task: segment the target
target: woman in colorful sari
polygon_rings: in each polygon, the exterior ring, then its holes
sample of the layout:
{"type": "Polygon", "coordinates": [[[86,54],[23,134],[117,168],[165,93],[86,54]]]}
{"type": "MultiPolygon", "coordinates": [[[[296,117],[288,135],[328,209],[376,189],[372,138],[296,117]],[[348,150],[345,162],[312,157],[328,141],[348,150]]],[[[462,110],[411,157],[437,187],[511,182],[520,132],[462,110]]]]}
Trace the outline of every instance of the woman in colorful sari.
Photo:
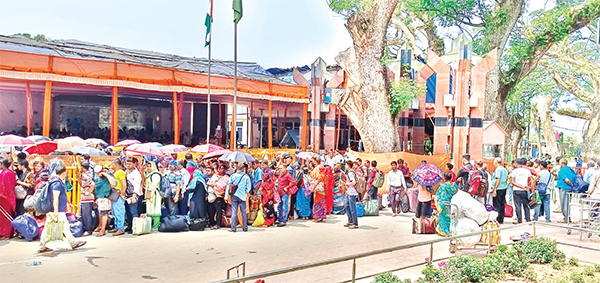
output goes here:
{"type": "Polygon", "coordinates": [[[452,207],[444,202],[450,202],[453,196],[456,194],[457,190],[456,184],[452,180],[453,175],[449,172],[444,172],[444,178],[445,182],[441,184],[436,193],[435,199],[438,209],[439,215],[439,219],[438,224],[436,228],[437,233],[442,236],[450,236],[450,230],[451,220],[449,214],[452,207]]]}
{"type": "Polygon", "coordinates": [[[326,197],[326,189],[325,185],[327,181],[326,173],[327,169],[324,167],[317,167],[319,171],[314,178],[314,180],[311,184],[311,189],[314,194],[313,218],[313,222],[325,222],[327,214],[326,197]]]}
{"type": "Polygon", "coordinates": [[[190,202],[189,209],[190,207],[189,218],[205,218],[207,210],[206,197],[206,183],[203,175],[201,170],[197,169],[193,171],[192,178],[188,185],[188,190],[191,193],[190,198],[190,202]]]}
{"type": "Polygon", "coordinates": [[[342,173],[340,169],[336,168],[334,170],[334,179],[333,200],[334,202],[332,212],[334,214],[345,214],[344,208],[345,206],[346,192],[345,185],[346,181],[346,177],[344,173],[342,173]]]}
{"type": "Polygon", "coordinates": [[[150,160],[146,165],[145,184],[146,213],[147,216],[152,217],[152,228],[158,229],[160,225],[161,209],[161,205],[162,199],[159,193],[161,182],[162,177],[161,173],[157,170],[156,163],[150,160]]]}
{"type": "Polygon", "coordinates": [[[263,174],[263,182],[259,190],[262,197],[264,223],[262,227],[268,227],[273,225],[275,220],[276,213],[275,212],[275,186],[273,182],[270,174],[263,174]]]}
{"type": "Polygon", "coordinates": [[[13,237],[13,228],[10,219],[6,216],[14,217],[16,204],[16,200],[14,190],[16,182],[16,174],[10,168],[11,164],[8,159],[3,159],[0,163],[0,210],[3,210],[0,213],[0,239],[7,239],[13,237]]]}
{"type": "Polygon", "coordinates": [[[47,168],[46,167],[44,162],[40,160],[36,161],[34,161],[33,166],[33,172],[35,180],[33,193],[34,192],[39,188],[41,187],[39,183],[44,183],[48,181],[49,179],[49,172],[47,168]]]}
{"type": "Polygon", "coordinates": [[[327,214],[331,214],[333,209],[334,203],[334,197],[333,192],[335,185],[335,178],[331,167],[329,166],[325,166],[326,170],[325,174],[326,178],[324,182],[326,196],[326,200],[327,214]]]}
{"type": "Polygon", "coordinates": [[[312,192],[310,190],[310,180],[308,174],[308,168],[306,165],[302,167],[303,173],[303,179],[302,186],[298,189],[296,203],[296,211],[300,219],[305,220],[309,219],[311,213],[310,200],[312,196],[312,192]]]}

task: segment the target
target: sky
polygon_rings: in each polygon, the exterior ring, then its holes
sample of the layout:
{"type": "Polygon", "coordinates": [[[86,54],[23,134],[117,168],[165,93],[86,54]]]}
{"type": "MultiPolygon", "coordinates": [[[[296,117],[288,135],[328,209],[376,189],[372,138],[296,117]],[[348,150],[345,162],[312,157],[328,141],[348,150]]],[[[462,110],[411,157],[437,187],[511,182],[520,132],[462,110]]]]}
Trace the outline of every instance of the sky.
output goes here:
{"type": "MultiPolygon", "coordinates": [[[[191,57],[208,57],[208,49],[204,47],[205,28],[204,22],[209,6],[209,0],[173,0],[169,1],[145,0],[108,0],[100,1],[78,0],[0,0],[0,35],[10,35],[18,33],[43,34],[52,39],[72,39],[134,49],[148,50],[191,57]]],[[[330,10],[325,0],[243,0],[243,17],[238,25],[238,61],[255,62],[266,68],[275,67],[287,67],[309,65],[320,56],[329,64],[335,64],[335,56],[352,45],[352,41],[344,26],[344,19],[330,10]]],[[[234,60],[234,30],[232,0],[214,0],[212,54],[213,59],[234,60]]]]}

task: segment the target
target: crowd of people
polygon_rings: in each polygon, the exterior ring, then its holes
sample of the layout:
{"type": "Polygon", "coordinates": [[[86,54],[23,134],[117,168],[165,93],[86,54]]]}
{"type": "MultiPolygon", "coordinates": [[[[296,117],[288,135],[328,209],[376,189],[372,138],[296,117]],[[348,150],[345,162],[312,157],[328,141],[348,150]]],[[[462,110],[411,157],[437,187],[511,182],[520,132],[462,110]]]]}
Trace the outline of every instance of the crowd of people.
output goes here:
{"type": "MultiPolygon", "coordinates": [[[[147,157],[141,159],[123,156],[115,159],[109,164],[97,164],[87,155],[80,155],[80,172],[77,179],[81,189],[79,209],[84,229],[84,236],[104,236],[108,233],[119,236],[132,231],[133,220],[137,217],[150,217],[153,230],[159,229],[163,218],[174,215],[186,216],[190,219],[203,219],[209,229],[229,228],[234,233],[240,228],[247,233],[249,225],[265,227],[285,227],[290,220],[311,220],[317,223],[325,222],[330,214],[347,214],[347,222],[344,226],[354,230],[360,227],[358,222],[360,203],[376,200],[380,203],[379,208],[389,206],[393,216],[403,213],[414,212],[416,218],[427,218],[437,213],[437,233],[444,236],[450,235],[449,202],[458,190],[466,191],[483,204],[498,212],[498,223],[504,223],[506,203],[515,206],[517,223],[532,220],[529,204],[530,195],[537,190],[542,204],[533,211],[533,221],[543,216],[550,222],[550,200],[559,198],[564,220],[568,221],[568,193],[576,175],[564,159],[556,158],[557,163],[552,165],[546,160],[515,159],[507,169],[501,159],[496,159],[494,172],[489,172],[482,161],[472,162],[469,155],[462,156],[462,165],[457,171],[451,163],[445,166],[442,181],[437,189],[414,182],[410,167],[401,159],[392,161],[387,176],[378,167],[377,161],[353,159],[332,150],[322,155],[312,154],[310,158],[301,159],[285,152],[274,160],[261,160],[247,163],[227,162],[188,155],[179,160],[176,155],[159,158],[147,157]],[[406,196],[412,192],[417,197],[414,203],[406,196]],[[473,180],[478,176],[480,180],[475,191],[473,180]]],[[[68,204],[67,193],[72,185],[66,175],[65,166],[50,166],[39,160],[30,165],[24,154],[19,154],[15,163],[7,159],[0,161],[0,208],[15,217],[27,213],[38,218],[41,227],[49,218],[61,221],[74,206],[68,204]],[[24,206],[25,199],[44,186],[48,183],[53,195],[54,210],[44,216],[24,206]]],[[[584,178],[590,184],[588,193],[597,197],[600,193],[600,163],[589,162],[584,178]]],[[[10,238],[16,235],[9,220],[0,215],[0,238],[10,238]]],[[[73,248],[81,247],[86,242],[77,240],[65,228],[65,236],[73,248]]],[[[39,252],[51,251],[42,239],[39,252]]]]}

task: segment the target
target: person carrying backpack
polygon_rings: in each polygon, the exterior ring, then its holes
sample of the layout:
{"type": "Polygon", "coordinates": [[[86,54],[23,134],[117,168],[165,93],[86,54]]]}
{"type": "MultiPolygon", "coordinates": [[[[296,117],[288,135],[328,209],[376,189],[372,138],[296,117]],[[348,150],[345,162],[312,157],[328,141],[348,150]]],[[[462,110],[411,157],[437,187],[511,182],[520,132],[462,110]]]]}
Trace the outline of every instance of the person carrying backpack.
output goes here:
{"type": "Polygon", "coordinates": [[[375,160],[371,161],[371,169],[369,173],[369,177],[367,186],[368,190],[368,194],[364,195],[370,197],[370,199],[375,199],[376,201],[377,197],[378,189],[383,186],[384,181],[385,181],[383,172],[382,172],[378,169],[377,168],[377,162],[378,161],[375,160]]]}
{"type": "Polygon", "coordinates": [[[457,182],[459,182],[459,189],[463,191],[468,192],[469,188],[469,182],[471,174],[476,170],[472,164],[470,162],[470,158],[471,158],[469,154],[466,154],[462,156],[462,163],[463,165],[459,171],[457,175],[457,182]]]}

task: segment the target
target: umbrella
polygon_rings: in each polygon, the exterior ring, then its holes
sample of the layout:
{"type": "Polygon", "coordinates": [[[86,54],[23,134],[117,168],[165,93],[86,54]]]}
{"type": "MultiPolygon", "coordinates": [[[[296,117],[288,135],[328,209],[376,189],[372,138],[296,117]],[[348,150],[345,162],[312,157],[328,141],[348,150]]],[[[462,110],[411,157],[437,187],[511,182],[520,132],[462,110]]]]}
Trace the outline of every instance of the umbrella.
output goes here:
{"type": "Polygon", "coordinates": [[[41,142],[40,142],[35,145],[29,146],[23,150],[30,154],[48,155],[58,149],[58,143],[53,141],[43,141],[41,142]]]}
{"type": "Polygon", "coordinates": [[[102,145],[103,147],[108,146],[108,143],[105,141],[101,139],[95,138],[89,138],[85,140],[86,144],[86,146],[98,145],[102,145]]]}
{"type": "Polygon", "coordinates": [[[215,157],[219,157],[225,154],[231,153],[231,151],[229,150],[224,149],[222,150],[214,151],[205,155],[204,155],[203,159],[210,159],[215,157]]]}
{"type": "Polygon", "coordinates": [[[201,153],[210,153],[221,150],[225,150],[224,149],[223,147],[211,144],[200,144],[202,145],[198,145],[191,149],[192,152],[201,153]]]}
{"type": "Polygon", "coordinates": [[[74,147],[68,150],[69,151],[78,154],[86,154],[92,156],[104,156],[108,155],[104,152],[94,148],[81,146],[77,146],[79,147],[74,147]]]}
{"type": "Polygon", "coordinates": [[[161,147],[160,146],[160,151],[164,153],[164,154],[171,153],[178,153],[187,152],[189,151],[188,148],[183,145],[179,145],[171,144],[172,145],[168,145],[161,147]]]}
{"type": "Polygon", "coordinates": [[[129,146],[135,144],[141,144],[141,142],[137,140],[131,139],[127,139],[119,142],[114,145],[116,147],[125,146],[129,146]]]}
{"type": "Polygon", "coordinates": [[[36,144],[32,140],[18,136],[14,135],[7,135],[3,136],[0,136],[0,145],[9,146],[23,146],[32,145],[36,144]]]}
{"type": "Polygon", "coordinates": [[[146,144],[158,147],[162,147],[164,145],[158,142],[146,142],[148,143],[144,143],[146,144]]]}
{"type": "Polygon", "coordinates": [[[146,144],[132,144],[125,148],[125,151],[136,153],[143,155],[162,156],[163,154],[158,147],[146,144]]]}
{"type": "Polygon", "coordinates": [[[433,164],[420,164],[417,168],[413,170],[413,180],[422,186],[434,186],[440,182],[443,178],[443,174],[442,170],[433,164]]]}
{"type": "Polygon", "coordinates": [[[66,150],[79,146],[85,146],[85,140],[77,136],[72,136],[66,138],[55,140],[58,144],[58,150],[66,150]]]}
{"type": "Polygon", "coordinates": [[[47,137],[39,135],[33,135],[26,138],[29,139],[33,141],[35,143],[43,142],[44,141],[50,141],[51,139],[47,137]]]}
{"type": "Polygon", "coordinates": [[[305,160],[309,160],[313,158],[320,158],[319,154],[318,154],[311,152],[300,152],[294,155],[297,156],[295,157],[305,160]]]}
{"type": "Polygon", "coordinates": [[[237,151],[238,152],[233,152],[222,156],[218,159],[222,161],[237,162],[252,162],[257,161],[249,154],[245,153],[237,151]]]}

